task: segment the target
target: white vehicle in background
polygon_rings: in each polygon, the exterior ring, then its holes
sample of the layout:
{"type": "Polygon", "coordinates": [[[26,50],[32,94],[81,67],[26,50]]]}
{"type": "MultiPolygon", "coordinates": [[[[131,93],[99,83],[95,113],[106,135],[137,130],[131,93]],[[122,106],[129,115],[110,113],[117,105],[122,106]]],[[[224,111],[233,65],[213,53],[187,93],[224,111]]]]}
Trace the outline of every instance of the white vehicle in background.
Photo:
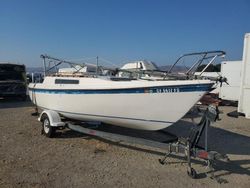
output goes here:
{"type": "Polygon", "coordinates": [[[244,44],[243,56],[241,70],[241,75],[240,90],[239,95],[238,112],[246,114],[245,115],[245,117],[250,119],[250,33],[247,33],[246,35],[245,33],[244,44]]]}
{"type": "Polygon", "coordinates": [[[135,70],[143,70],[147,71],[145,70],[157,71],[158,69],[157,65],[151,61],[143,60],[142,61],[138,61],[130,62],[122,66],[120,69],[125,70],[123,69],[132,71],[135,70]]]}
{"type": "Polygon", "coordinates": [[[231,116],[245,115],[246,118],[250,119],[250,33],[246,33],[245,35],[244,42],[243,59],[238,61],[228,61],[222,62],[221,72],[222,76],[227,78],[228,85],[223,83],[222,82],[222,86],[220,89],[220,98],[225,100],[238,101],[238,108],[236,113],[232,112],[231,116]]]}
{"type": "Polygon", "coordinates": [[[154,62],[145,60],[140,60],[142,61],[135,61],[127,63],[120,68],[119,77],[127,77],[131,76],[131,73],[134,73],[133,77],[140,77],[141,79],[154,80],[161,80],[163,79],[165,75],[163,71],[160,71],[158,67],[154,62]]]}
{"type": "Polygon", "coordinates": [[[223,83],[219,89],[219,98],[224,99],[222,100],[239,101],[240,87],[241,77],[241,73],[242,61],[225,61],[221,63],[221,76],[227,78],[227,83],[229,84],[223,83]]]}

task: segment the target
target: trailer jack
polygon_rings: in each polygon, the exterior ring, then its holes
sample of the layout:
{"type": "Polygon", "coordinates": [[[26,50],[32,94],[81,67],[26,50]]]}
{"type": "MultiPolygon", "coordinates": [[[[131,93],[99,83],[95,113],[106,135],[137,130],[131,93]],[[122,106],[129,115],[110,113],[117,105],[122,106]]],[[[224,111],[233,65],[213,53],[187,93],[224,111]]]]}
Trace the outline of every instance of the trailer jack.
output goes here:
{"type": "Polygon", "coordinates": [[[191,129],[188,137],[186,138],[180,138],[175,142],[169,143],[167,151],[165,155],[162,159],[158,159],[161,164],[166,164],[166,161],[169,156],[173,154],[184,154],[186,157],[188,166],[187,167],[187,173],[190,177],[194,179],[197,178],[197,174],[196,170],[192,167],[191,158],[198,158],[206,161],[207,167],[210,171],[208,172],[211,172],[211,179],[215,179],[218,183],[226,183],[226,180],[225,180],[215,177],[214,173],[215,169],[213,168],[213,164],[216,160],[229,161],[229,159],[227,155],[218,153],[219,152],[213,151],[208,151],[208,129],[212,122],[214,122],[219,118],[218,115],[219,112],[217,107],[211,106],[209,106],[204,113],[200,122],[200,123],[195,126],[195,128],[191,129]],[[199,142],[204,131],[204,136],[205,146],[203,147],[198,145],[199,142]]]}

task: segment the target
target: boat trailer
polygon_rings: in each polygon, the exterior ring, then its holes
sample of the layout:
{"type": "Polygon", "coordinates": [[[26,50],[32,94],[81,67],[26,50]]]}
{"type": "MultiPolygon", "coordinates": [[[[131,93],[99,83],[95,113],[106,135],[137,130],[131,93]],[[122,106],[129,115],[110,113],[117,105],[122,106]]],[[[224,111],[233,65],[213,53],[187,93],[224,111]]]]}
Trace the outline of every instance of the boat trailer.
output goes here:
{"type": "Polygon", "coordinates": [[[217,107],[210,105],[205,111],[199,123],[192,128],[190,130],[189,136],[185,138],[175,136],[174,138],[167,142],[163,142],[155,141],[147,139],[128,136],[98,130],[94,129],[98,126],[87,127],[83,125],[70,121],[63,121],[58,113],[54,111],[50,110],[46,110],[41,113],[38,119],[40,121],[43,123],[42,132],[45,136],[49,137],[53,137],[53,136],[57,127],[65,128],[66,127],[72,130],[89,135],[95,136],[101,138],[115,142],[121,143],[125,143],[141,145],[157,148],[163,149],[166,151],[165,156],[161,159],[159,159],[160,164],[166,164],[167,157],[175,155],[176,156],[181,154],[182,156],[186,157],[187,163],[187,174],[193,179],[197,178],[197,172],[192,166],[191,158],[196,158],[204,160],[206,163],[210,173],[211,173],[211,179],[215,179],[219,183],[226,183],[226,180],[220,179],[214,176],[214,172],[213,163],[218,160],[229,161],[229,159],[226,154],[221,154],[215,151],[208,151],[208,128],[210,127],[211,123],[217,121],[219,112],[217,107]],[[204,147],[198,145],[203,136],[204,138],[204,147]]]}

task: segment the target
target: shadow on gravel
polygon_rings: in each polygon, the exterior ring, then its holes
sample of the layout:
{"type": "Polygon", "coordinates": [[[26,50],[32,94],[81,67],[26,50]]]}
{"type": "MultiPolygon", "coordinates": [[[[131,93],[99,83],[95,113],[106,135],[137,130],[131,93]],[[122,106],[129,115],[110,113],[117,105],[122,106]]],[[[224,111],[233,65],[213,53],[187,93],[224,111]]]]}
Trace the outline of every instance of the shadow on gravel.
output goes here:
{"type": "MultiPolygon", "coordinates": [[[[226,130],[211,126],[209,130],[209,138],[208,142],[209,146],[209,150],[217,151],[223,154],[248,155],[250,155],[250,137],[228,131],[226,130]]],[[[98,130],[124,135],[142,138],[162,142],[166,142],[174,138],[173,134],[179,137],[186,137],[189,135],[190,129],[194,124],[186,121],[180,120],[174,125],[167,128],[162,131],[146,131],[123,128],[117,126],[107,125],[102,125],[98,127],[98,130]]],[[[216,175],[215,178],[217,178],[231,174],[239,174],[250,175],[250,167],[242,167],[242,165],[250,165],[250,160],[234,160],[229,162],[217,161],[214,167],[219,175],[216,175]],[[222,174],[221,171],[227,171],[222,174]]],[[[104,142],[110,144],[135,150],[154,154],[159,155],[159,159],[165,154],[163,150],[159,150],[151,148],[147,149],[118,142],[115,142],[108,140],[92,136],[86,135],[69,130],[57,135],[56,137],[65,138],[71,138],[84,136],[85,139],[90,139],[94,138],[104,142]]],[[[185,157],[173,155],[170,155],[170,158],[167,164],[178,163],[186,163],[185,157]],[[180,162],[171,162],[171,157],[181,160],[180,162]]],[[[194,163],[202,165],[205,165],[204,161],[193,159],[194,163]]],[[[207,173],[202,173],[197,177],[202,178],[207,177],[207,173]]],[[[199,144],[203,144],[202,142],[199,144]]]]}
{"type": "Polygon", "coordinates": [[[24,101],[18,98],[5,98],[7,99],[3,98],[5,99],[0,98],[0,109],[9,108],[14,108],[29,107],[34,106],[31,102],[31,101],[27,99],[28,100],[24,101]]]}
{"type": "MultiPolygon", "coordinates": [[[[242,155],[250,155],[250,137],[236,133],[228,131],[224,129],[221,129],[216,127],[210,126],[209,130],[208,131],[208,141],[209,149],[211,150],[215,150],[221,153],[229,154],[242,155]]],[[[165,129],[168,132],[175,134],[180,137],[184,137],[188,136],[190,128],[195,125],[191,123],[186,121],[180,120],[172,126],[169,127],[165,129]]]]}
{"type": "Polygon", "coordinates": [[[79,138],[81,137],[85,139],[91,139],[89,136],[75,131],[67,129],[67,130],[62,131],[58,131],[56,132],[54,137],[55,139],[58,138],[66,139],[75,138],[79,138]]]}
{"type": "Polygon", "coordinates": [[[215,174],[215,178],[226,177],[227,175],[234,174],[246,175],[250,176],[250,170],[249,163],[250,165],[250,160],[235,160],[227,162],[220,161],[213,165],[215,168],[216,170],[214,171],[219,173],[216,176],[215,174]],[[248,167],[243,167],[240,165],[248,165],[248,167]],[[221,173],[222,170],[226,172],[221,173]]]}
{"type": "MultiPolygon", "coordinates": [[[[232,132],[212,126],[209,128],[208,139],[209,150],[217,151],[220,153],[224,154],[243,155],[250,156],[250,137],[236,133],[232,132]]],[[[231,174],[235,174],[250,175],[250,160],[230,160],[229,162],[217,161],[214,165],[216,171],[220,171],[222,170],[227,172],[214,176],[216,177],[214,178],[218,178],[231,174]],[[244,166],[249,166],[247,167],[242,167],[244,166]]],[[[182,137],[188,136],[190,128],[190,127],[195,126],[191,123],[186,121],[180,120],[173,126],[171,126],[165,129],[165,130],[182,137]]]]}

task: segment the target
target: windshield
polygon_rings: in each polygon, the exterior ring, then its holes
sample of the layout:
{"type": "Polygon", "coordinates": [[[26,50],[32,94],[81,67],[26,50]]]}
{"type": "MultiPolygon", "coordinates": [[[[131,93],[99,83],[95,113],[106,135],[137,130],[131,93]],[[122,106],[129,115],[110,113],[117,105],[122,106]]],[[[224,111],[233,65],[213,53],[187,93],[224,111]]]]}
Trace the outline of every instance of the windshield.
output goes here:
{"type": "Polygon", "coordinates": [[[21,81],[25,81],[25,67],[22,65],[3,64],[0,64],[0,81],[15,80],[21,81]]]}

